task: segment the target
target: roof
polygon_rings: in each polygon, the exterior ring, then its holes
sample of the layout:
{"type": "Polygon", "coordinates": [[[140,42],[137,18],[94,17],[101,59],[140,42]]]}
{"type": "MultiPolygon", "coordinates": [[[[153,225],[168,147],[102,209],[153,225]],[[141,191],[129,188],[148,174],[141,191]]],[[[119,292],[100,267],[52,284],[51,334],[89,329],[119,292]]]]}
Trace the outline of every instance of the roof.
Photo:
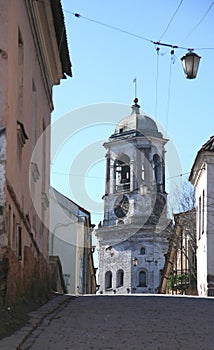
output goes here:
{"type": "Polygon", "coordinates": [[[65,74],[71,77],[72,76],[71,65],[67,41],[66,31],[63,12],[61,2],[61,0],[51,0],[51,8],[52,8],[54,24],[56,35],[60,58],[61,59],[63,74],[66,79],[65,74]]]}
{"type": "Polygon", "coordinates": [[[163,135],[159,132],[156,124],[155,121],[144,112],[143,111],[141,115],[140,113],[140,107],[138,104],[138,100],[136,97],[134,100],[134,105],[132,105],[132,110],[131,114],[120,121],[117,125],[114,134],[110,136],[113,138],[124,136],[130,134],[134,132],[137,136],[151,136],[159,138],[163,138],[163,135]]]}
{"type": "Polygon", "coordinates": [[[191,218],[195,219],[196,212],[196,208],[192,208],[192,209],[182,212],[174,214],[173,214],[176,224],[182,224],[186,221],[189,222],[189,218],[191,217],[191,218]]]}
{"type": "Polygon", "coordinates": [[[212,151],[213,153],[214,149],[214,136],[211,136],[209,140],[201,147],[200,151],[212,151]]]}
{"type": "Polygon", "coordinates": [[[211,136],[209,140],[205,143],[202,146],[199,150],[194,161],[193,165],[191,169],[191,172],[189,178],[190,182],[193,175],[194,171],[195,170],[193,170],[200,156],[203,152],[214,152],[214,135],[212,136],[211,136]]]}
{"type": "Polygon", "coordinates": [[[91,224],[91,215],[89,211],[84,208],[80,206],[76,203],[66,196],[64,195],[53,187],[51,185],[49,192],[51,197],[57,201],[61,206],[63,206],[69,210],[74,210],[76,207],[76,214],[74,211],[73,213],[78,216],[86,216],[89,220],[89,224],[90,226],[94,226],[95,225],[91,224]]]}

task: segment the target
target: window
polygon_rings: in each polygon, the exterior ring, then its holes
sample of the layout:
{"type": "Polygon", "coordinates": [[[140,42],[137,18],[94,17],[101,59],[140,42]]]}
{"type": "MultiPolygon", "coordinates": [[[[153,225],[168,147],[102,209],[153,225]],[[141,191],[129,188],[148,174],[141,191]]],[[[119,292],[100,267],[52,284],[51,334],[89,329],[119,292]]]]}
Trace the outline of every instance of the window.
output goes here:
{"type": "Polygon", "coordinates": [[[12,229],[12,249],[15,250],[16,248],[16,218],[14,214],[13,213],[13,217],[12,226],[13,224],[12,229]]]}
{"type": "Polygon", "coordinates": [[[144,164],[142,164],[141,173],[141,178],[143,182],[145,179],[145,169],[144,164]]]}
{"type": "Polygon", "coordinates": [[[9,204],[8,213],[8,245],[11,246],[11,234],[12,236],[11,229],[11,207],[9,204]]]}
{"type": "Polygon", "coordinates": [[[202,228],[201,230],[203,235],[204,231],[204,219],[205,205],[205,192],[203,189],[202,198],[202,210],[201,217],[202,215],[201,222],[202,228]]]}
{"type": "Polygon", "coordinates": [[[111,271],[107,271],[105,274],[105,290],[111,289],[112,287],[112,273],[111,271]]]}
{"type": "Polygon", "coordinates": [[[141,247],[140,250],[140,254],[145,255],[146,254],[146,250],[145,247],[141,247]]]}
{"type": "Polygon", "coordinates": [[[37,94],[36,87],[33,79],[32,81],[32,95],[31,99],[32,99],[31,103],[32,105],[32,109],[31,114],[32,114],[31,118],[32,122],[32,136],[31,136],[32,152],[33,152],[36,142],[36,127],[37,123],[36,119],[37,109],[37,94]]]}
{"type": "Polygon", "coordinates": [[[139,274],[139,285],[137,286],[142,287],[146,287],[146,281],[147,283],[146,278],[147,280],[146,272],[144,271],[140,271],[139,274]]]}
{"type": "Polygon", "coordinates": [[[198,214],[198,238],[200,241],[201,235],[201,197],[199,197],[199,201],[198,214]]]}
{"type": "Polygon", "coordinates": [[[21,260],[22,260],[22,230],[20,226],[18,229],[18,259],[21,260]]]}
{"type": "Polygon", "coordinates": [[[120,287],[123,286],[124,282],[124,271],[121,269],[117,271],[117,282],[116,287],[120,287]]]}

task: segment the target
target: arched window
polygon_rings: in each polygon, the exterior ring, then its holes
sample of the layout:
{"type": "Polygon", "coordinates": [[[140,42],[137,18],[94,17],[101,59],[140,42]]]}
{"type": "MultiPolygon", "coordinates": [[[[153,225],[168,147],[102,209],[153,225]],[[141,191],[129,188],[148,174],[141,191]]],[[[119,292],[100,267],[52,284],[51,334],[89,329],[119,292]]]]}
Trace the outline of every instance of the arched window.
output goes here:
{"type": "Polygon", "coordinates": [[[141,170],[141,178],[143,182],[145,179],[145,167],[143,162],[141,170]]]}
{"type": "Polygon", "coordinates": [[[111,288],[112,288],[112,273],[111,271],[107,271],[105,274],[105,290],[107,290],[111,288]]]}
{"type": "Polygon", "coordinates": [[[141,247],[140,250],[140,254],[145,255],[146,254],[146,250],[145,247],[141,247]]]}
{"type": "Polygon", "coordinates": [[[120,287],[123,286],[124,282],[124,271],[121,269],[117,271],[116,280],[117,282],[116,287],[120,287]]]}
{"type": "Polygon", "coordinates": [[[139,274],[139,285],[137,286],[142,287],[146,287],[147,283],[147,276],[146,271],[140,271],[139,274]]]}
{"type": "Polygon", "coordinates": [[[130,158],[126,155],[122,155],[117,159],[115,163],[116,179],[116,186],[117,190],[129,189],[130,185],[130,158]]]}

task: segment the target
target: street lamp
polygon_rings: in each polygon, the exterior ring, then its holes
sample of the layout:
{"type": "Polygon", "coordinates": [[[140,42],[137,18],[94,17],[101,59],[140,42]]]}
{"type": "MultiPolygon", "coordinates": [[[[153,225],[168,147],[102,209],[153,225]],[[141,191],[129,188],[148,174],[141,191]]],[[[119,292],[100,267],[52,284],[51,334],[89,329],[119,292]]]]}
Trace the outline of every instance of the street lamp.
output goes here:
{"type": "Polygon", "coordinates": [[[138,260],[135,256],[135,258],[133,258],[132,262],[133,260],[133,266],[137,266],[138,264],[138,260]]]}
{"type": "Polygon", "coordinates": [[[201,57],[194,53],[193,50],[194,49],[189,49],[187,54],[182,57],[181,59],[183,66],[184,71],[187,79],[195,79],[197,74],[198,69],[200,60],[201,57]]]}

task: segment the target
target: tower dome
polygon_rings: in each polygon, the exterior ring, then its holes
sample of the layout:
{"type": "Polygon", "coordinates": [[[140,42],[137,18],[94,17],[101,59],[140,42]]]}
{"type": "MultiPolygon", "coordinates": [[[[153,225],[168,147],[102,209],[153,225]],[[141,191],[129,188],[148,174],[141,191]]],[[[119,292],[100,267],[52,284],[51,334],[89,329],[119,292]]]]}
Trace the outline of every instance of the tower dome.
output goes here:
{"type": "Polygon", "coordinates": [[[138,105],[138,99],[136,98],[134,99],[134,103],[132,106],[132,110],[131,114],[126,117],[119,122],[116,127],[113,135],[111,135],[111,138],[119,137],[135,133],[137,137],[138,136],[150,136],[154,137],[163,138],[163,136],[161,132],[159,132],[156,124],[155,121],[144,112],[140,115],[140,105],[138,105]]]}

